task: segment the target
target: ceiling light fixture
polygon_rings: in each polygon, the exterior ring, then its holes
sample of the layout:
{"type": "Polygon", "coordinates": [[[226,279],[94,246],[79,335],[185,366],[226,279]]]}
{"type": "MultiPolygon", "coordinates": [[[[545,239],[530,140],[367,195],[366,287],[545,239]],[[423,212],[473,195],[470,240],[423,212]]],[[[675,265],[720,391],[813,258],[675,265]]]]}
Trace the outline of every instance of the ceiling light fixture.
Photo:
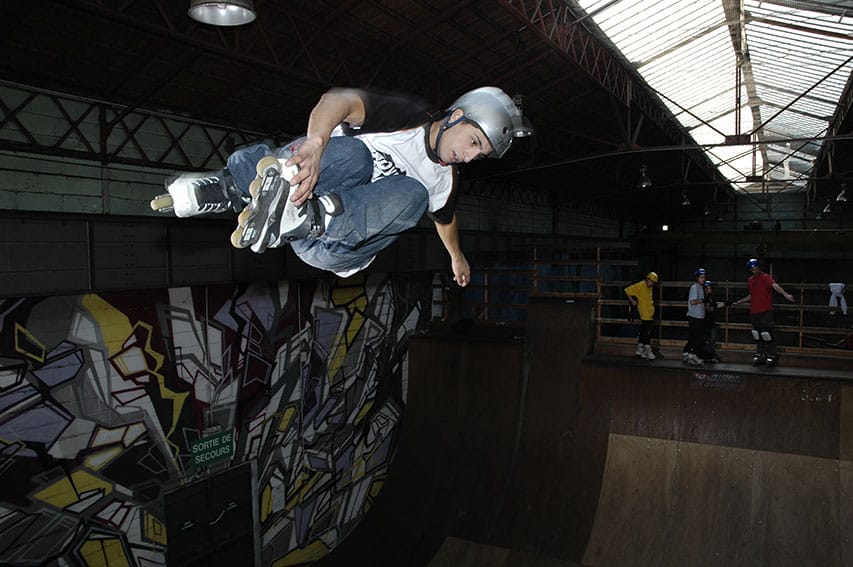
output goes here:
{"type": "Polygon", "coordinates": [[[652,183],[651,179],[647,176],[647,168],[644,163],[641,167],[641,175],[637,182],[637,187],[641,189],[646,189],[652,187],[652,183]]]}
{"type": "Polygon", "coordinates": [[[523,95],[517,93],[511,97],[513,102],[522,114],[522,120],[520,125],[514,125],[514,129],[513,136],[516,138],[522,138],[531,136],[535,133],[531,122],[523,113],[523,95]]]}
{"type": "Polygon", "coordinates": [[[251,0],[231,0],[225,1],[191,0],[188,15],[193,19],[200,22],[216,26],[236,26],[246,24],[255,20],[256,14],[251,0]]]}
{"type": "Polygon", "coordinates": [[[521,75],[521,63],[523,56],[521,41],[521,30],[517,30],[515,36],[516,43],[515,64],[516,92],[512,97],[513,102],[521,114],[521,122],[514,121],[513,128],[513,137],[518,138],[525,138],[534,135],[534,130],[531,122],[524,114],[524,97],[521,93],[520,81],[521,75]]]}

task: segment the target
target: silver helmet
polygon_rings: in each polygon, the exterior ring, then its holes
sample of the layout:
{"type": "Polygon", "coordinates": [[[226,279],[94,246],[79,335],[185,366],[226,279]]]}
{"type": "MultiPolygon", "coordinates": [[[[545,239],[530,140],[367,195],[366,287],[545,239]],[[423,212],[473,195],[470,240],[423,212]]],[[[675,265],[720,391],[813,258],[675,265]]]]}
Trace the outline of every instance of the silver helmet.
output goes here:
{"type": "Polygon", "coordinates": [[[465,120],[472,122],[482,130],[488,139],[493,149],[489,157],[496,158],[501,158],[511,146],[513,138],[521,134],[525,127],[521,110],[512,99],[498,87],[478,87],[462,95],[453,102],[447,110],[451,112],[457,109],[463,109],[465,120]]]}

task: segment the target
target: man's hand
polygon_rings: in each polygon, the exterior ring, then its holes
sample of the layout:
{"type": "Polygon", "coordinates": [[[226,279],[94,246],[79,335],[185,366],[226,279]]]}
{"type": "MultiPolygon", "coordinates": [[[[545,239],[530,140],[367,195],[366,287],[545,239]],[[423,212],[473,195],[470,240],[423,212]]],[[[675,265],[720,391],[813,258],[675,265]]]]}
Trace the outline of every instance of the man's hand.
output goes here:
{"type": "Polygon", "coordinates": [[[452,259],[452,268],[454,276],[454,280],[459,286],[464,287],[468,285],[471,276],[470,267],[465,257],[460,255],[460,257],[452,259]]]}
{"type": "Polygon", "coordinates": [[[783,296],[790,302],[795,302],[795,299],[791,294],[787,293],[783,293],[783,296]]]}
{"type": "Polygon", "coordinates": [[[299,172],[291,179],[291,184],[299,184],[298,188],[290,198],[297,207],[313,196],[313,190],[318,181],[320,170],[320,161],[327,143],[320,137],[309,137],[301,143],[296,154],[286,161],[286,165],[295,165],[299,166],[299,172]]]}

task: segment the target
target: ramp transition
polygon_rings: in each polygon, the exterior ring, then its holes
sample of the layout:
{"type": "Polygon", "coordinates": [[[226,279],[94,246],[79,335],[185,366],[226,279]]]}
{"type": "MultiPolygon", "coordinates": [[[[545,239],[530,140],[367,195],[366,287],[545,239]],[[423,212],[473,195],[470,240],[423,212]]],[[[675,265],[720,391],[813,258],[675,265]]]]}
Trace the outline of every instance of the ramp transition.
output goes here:
{"type": "Polygon", "coordinates": [[[586,356],[591,304],[545,301],[531,301],[524,335],[469,332],[420,336],[410,340],[409,395],[396,457],[385,485],[361,526],[319,565],[515,567],[662,565],[759,565],[788,566],[853,564],[852,533],[853,392],[843,376],[809,376],[809,370],[788,368],[762,372],[737,364],[696,371],[677,364],[651,363],[624,357],[586,356]]]}

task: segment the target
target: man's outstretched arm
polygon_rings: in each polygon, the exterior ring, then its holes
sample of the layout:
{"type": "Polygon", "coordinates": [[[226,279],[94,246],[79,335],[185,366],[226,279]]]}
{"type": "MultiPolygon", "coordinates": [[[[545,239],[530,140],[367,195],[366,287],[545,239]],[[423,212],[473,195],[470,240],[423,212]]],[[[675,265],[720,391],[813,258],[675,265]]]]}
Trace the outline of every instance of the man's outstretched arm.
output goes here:
{"type": "Polygon", "coordinates": [[[772,286],[774,290],[781,294],[782,295],[790,302],[794,302],[795,298],[790,294],[785,291],[779,284],[774,282],[772,286]]]}
{"type": "Polygon", "coordinates": [[[292,195],[291,200],[298,205],[311,197],[319,176],[321,156],[329,142],[332,131],[344,121],[352,126],[360,126],[365,120],[365,109],[360,90],[336,88],[325,93],[312,110],[309,119],[306,138],[299,149],[299,152],[287,161],[287,165],[298,165],[300,170],[292,179],[293,184],[299,184],[298,190],[292,195]]]}
{"type": "Polygon", "coordinates": [[[451,264],[455,280],[459,286],[466,287],[470,281],[470,267],[461,248],[459,240],[456,215],[454,214],[452,221],[447,224],[435,223],[438,234],[451,259],[451,264]]]}

